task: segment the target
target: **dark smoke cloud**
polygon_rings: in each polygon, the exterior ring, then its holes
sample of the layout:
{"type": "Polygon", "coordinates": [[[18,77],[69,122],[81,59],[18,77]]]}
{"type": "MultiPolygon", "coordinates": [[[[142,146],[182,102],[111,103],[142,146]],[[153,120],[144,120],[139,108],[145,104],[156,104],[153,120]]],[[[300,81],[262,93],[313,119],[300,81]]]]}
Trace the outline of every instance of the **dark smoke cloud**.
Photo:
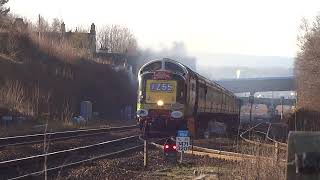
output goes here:
{"type": "Polygon", "coordinates": [[[169,58],[178,61],[192,69],[192,70],[196,71],[196,61],[197,61],[195,57],[188,55],[188,53],[185,44],[182,42],[173,42],[172,46],[169,48],[164,48],[158,51],[155,50],[150,48],[146,49],[141,49],[139,53],[140,54],[138,62],[138,66],[140,67],[144,64],[152,60],[165,58],[169,58]]]}

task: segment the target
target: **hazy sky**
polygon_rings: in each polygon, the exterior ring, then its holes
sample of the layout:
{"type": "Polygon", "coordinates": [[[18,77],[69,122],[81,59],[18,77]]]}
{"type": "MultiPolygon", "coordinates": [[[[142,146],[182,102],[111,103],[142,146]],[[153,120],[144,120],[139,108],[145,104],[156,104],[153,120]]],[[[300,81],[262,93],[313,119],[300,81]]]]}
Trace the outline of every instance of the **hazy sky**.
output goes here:
{"type": "Polygon", "coordinates": [[[191,56],[203,53],[227,53],[257,55],[280,56],[294,56],[296,51],[296,39],[298,28],[302,17],[311,17],[317,14],[320,10],[320,0],[202,0],[94,0],[9,0],[9,5],[11,8],[12,12],[28,18],[32,20],[36,20],[38,13],[50,20],[55,17],[61,18],[65,21],[67,28],[73,28],[77,26],[89,27],[92,22],[96,24],[98,28],[105,24],[118,24],[128,26],[135,34],[141,47],[146,47],[161,48],[171,45],[173,41],[181,41],[185,43],[191,56]]]}

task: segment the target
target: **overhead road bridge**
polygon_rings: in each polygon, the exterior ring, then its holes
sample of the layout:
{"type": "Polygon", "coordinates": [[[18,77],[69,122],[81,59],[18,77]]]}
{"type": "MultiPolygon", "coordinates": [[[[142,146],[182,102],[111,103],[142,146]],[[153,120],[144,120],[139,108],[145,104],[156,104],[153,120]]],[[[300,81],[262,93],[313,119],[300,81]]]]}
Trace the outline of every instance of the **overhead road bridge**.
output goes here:
{"type": "Polygon", "coordinates": [[[296,90],[294,77],[293,76],[289,76],[287,77],[272,77],[254,78],[250,78],[230,79],[226,79],[217,81],[220,85],[233,92],[234,93],[238,93],[249,92],[253,95],[256,92],[278,91],[294,91],[296,90]]]}

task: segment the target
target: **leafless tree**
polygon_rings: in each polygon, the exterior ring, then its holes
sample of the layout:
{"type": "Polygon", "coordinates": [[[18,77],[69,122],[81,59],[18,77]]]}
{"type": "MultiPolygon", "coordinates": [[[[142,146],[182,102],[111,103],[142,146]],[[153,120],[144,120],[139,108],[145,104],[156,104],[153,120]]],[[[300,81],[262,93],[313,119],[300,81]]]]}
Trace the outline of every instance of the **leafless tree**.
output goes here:
{"type": "Polygon", "coordinates": [[[40,32],[45,32],[49,30],[50,28],[50,26],[47,20],[43,17],[40,15],[39,14],[37,25],[39,33],[40,32]]]}
{"type": "Polygon", "coordinates": [[[60,32],[61,29],[61,25],[63,21],[61,19],[55,18],[54,18],[51,24],[51,31],[54,32],[60,32]]]}
{"type": "Polygon", "coordinates": [[[136,39],[133,34],[128,28],[117,25],[108,25],[106,26],[105,26],[101,29],[100,30],[98,34],[98,41],[100,45],[100,48],[109,51],[107,52],[118,53],[133,53],[136,51],[137,47],[137,43],[136,39]]]}
{"type": "Polygon", "coordinates": [[[10,10],[10,8],[6,8],[4,7],[5,5],[9,0],[0,0],[0,18],[2,18],[2,16],[6,16],[10,10]]]}
{"type": "Polygon", "coordinates": [[[10,8],[6,8],[5,5],[8,1],[9,0],[0,0],[0,28],[1,28],[5,27],[6,23],[5,18],[10,10],[10,8]]]}
{"type": "Polygon", "coordinates": [[[312,23],[308,22],[306,19],[303,19],[300,28],[300,33],[298,37],[298,41],[299,51],[296,58],[295,65],[295,73],[297,80],[298,103],[298,107],[311,110],[320,111],[320,96],[317,95],[320,93],[320,30],[320,15],[317,15],[312,23]]]}

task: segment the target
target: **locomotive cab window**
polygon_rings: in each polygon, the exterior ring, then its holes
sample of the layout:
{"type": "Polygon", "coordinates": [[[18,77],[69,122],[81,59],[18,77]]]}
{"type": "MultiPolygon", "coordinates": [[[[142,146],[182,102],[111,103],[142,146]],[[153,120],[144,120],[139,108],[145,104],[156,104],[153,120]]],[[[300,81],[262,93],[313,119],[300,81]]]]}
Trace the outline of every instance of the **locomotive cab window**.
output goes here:
{"type": "Polygon", "coordinates": [[[173,72],[179,74],[184,74],[184,72],[182,68],[178,65],[170,62],[165,62],[165,69],[173,72]]]}
{"type": "Polygon", "coordinates": [[[141,71],[141,73],[148,72],[156,71],[161,69],[162,65],[162,62],[160,61],[156,62],[155,62],[148,65],[144,67],[141,71]]]}

